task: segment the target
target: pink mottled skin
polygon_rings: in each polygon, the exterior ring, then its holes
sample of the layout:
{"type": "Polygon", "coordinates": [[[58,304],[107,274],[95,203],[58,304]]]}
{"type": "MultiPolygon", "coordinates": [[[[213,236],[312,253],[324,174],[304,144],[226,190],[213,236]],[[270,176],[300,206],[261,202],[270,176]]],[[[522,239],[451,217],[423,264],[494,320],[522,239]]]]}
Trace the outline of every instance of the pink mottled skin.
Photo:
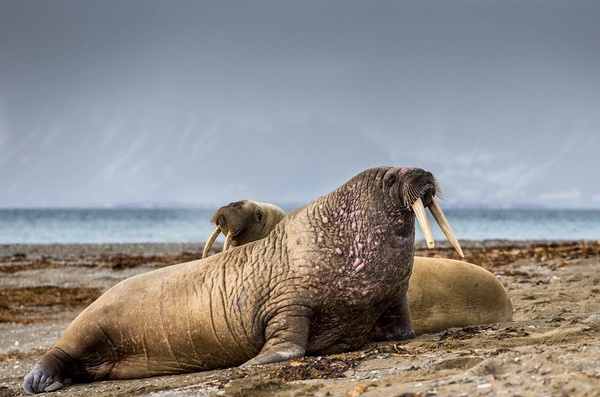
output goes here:
{"type": "Polygon", "coordinates": [[[337,353],[360,348],[369,338],[377,340],[401,339],[413,336],[406,296],[413,260],[415,218],[406,197],[415,200],[414,192],[418,192],[426,207],[435,193],[435,182],[431,173],[415,168],[378,167],[364,171],[334,191],[289,214],[265,238],[201,260],[181,264],[147,273],[125,280],[109,290],[75,319],[52,349],[44,355],[24,380],[24,389],[30,394],[62,388],[67,378],[80,382],[108,379],[123,379],[190,372],[242,365],[265,364],[303,356],[337,353]]]}

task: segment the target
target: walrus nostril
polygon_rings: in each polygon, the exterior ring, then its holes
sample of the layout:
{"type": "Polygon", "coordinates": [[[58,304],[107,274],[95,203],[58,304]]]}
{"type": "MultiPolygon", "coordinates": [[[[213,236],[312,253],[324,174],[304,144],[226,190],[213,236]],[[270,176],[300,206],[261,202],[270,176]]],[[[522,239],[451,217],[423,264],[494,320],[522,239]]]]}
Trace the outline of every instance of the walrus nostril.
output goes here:
{"type": "Polygon", "coordinates": [[[430,185],[426,185],[424,188],[423,193],[421,198],[425,207],[428,207],[431,203],[432,200],[435,195],[435,190],[434,186],[430,185]]]}

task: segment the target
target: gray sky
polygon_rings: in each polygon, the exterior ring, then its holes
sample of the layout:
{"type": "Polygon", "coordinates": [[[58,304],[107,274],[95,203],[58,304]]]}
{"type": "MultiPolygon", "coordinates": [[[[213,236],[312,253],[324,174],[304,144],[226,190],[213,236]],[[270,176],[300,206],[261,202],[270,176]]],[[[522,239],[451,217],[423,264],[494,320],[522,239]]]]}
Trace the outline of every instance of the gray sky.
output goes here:
{"type": "Polygon", "coordinates": [[[446,206],[528,206],[600,208],[600,25],[600,1],[442,1],[413,0],[399,1],[121,1],[50,1],[2,0],[0,10],[0,207],[159,205],[215,206],[242,198],[302,204],[328,192],[365,168],[381,165],[419,166],[435,173],[443,187],[446,206]]]}

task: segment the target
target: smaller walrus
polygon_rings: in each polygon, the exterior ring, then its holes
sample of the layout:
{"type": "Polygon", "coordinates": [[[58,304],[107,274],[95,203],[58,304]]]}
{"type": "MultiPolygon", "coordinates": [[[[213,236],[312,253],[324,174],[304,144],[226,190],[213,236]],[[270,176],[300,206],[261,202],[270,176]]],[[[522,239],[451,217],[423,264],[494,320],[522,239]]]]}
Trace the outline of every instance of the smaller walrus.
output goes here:
{"type": "MultiPolygon", "coordinates": [[[[467,262],[448,259],[423,257],[415,256],[412,274],[409,281],[408,300],[413,328],[416,335],[438,332],[448,328],[478,325],[510,321],[513,313],[512,305],[503,285],[492,273],[481,267],[467,262]]],[[[274,220],[283,218],[285,212],[280,208],[272,204],[243,200],[222,207],[217,210],[211,221],[217,225],[204,250],[205,257],[214,241],[214,233],[220,230],[225,234],[234,229],[232,244],[238,246],[266,237],[275,226],[274,220]],[[256,214],[270,212],[269,223],[256,214]]]]}
{"type": "Polygon", "coordinates": [[[281,208],[269,203],[264,203],[248,200],[242,200],[228,204],[218,209],[213,216],[210,221],[216,225],[205,246],[202,257],[206,258],[212,245],[221,232],[227,237],[223,247],[223,251],[227,250],[230,246],[237,246],[261,239],[271,232],[286,214],[281,208]]]}

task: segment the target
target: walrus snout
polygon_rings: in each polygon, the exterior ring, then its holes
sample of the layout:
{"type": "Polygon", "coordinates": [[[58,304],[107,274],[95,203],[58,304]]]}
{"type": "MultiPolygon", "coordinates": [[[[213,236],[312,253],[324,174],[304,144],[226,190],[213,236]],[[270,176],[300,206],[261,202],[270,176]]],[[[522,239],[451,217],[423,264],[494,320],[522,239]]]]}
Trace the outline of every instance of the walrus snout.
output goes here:
{"type": "Polygon", "coordinates": [[[421,201],[422,199],[424,207],[429,207],[436,193],[436,190],[434,186],[430,184],[429,184],[423,187],[423,193],[421,197],[421,201]]]}
{"type": "Polygon", "coordinates": [[[221,231],[225,235],[231,234],[233,238],[245,231],[249,223],[247,218],[251,216],[248,212],[251,211],[251,204],[246,200],[242,201],[232,202],[226,206],[219,208],[213,216],[211,220],[221,231]]]}
{"type": "Polygon", "coordinates": [[[231,233],[234,238],[238,234],[243,230],[245,226],[243,223],[239,222],[237,218],[228,218],[225,214],[221,214],[218,218],[215,223],[221,230],[222,233],[226,234],[231,233]]]}
{"type": "Polygon", "coordinates": [[[224,214],[220,214],[214,223],[218,226],[223,230],[223,227],[227,228],[227,219],[225,215],[224,214]]]}
{"type": "Polygon", "coordinates": [[[228,219],[227,214],[239,209],[243,207],[243,202],[241,201],[231,203],[226,206],[219,208],[215,213],[211,219],[211,223],[215,223],[215,228],[204,247],[202,258],[207,257],[209,251],[219,234],[222,233],[226,235],[226,239],[223,248],[224,251],[231,246],[235,233],[240,231],[235,231],[236,227],[231,219],[228,219]]]}
{"type": "Polygon", "coordinates": [[[437,182],[434,176],[429,172],[419,169],[411,169],[407,179],[407,182],[403,188],[404,204],[410,206],[414,212],[417,220],[423,232],[428,248],[432,249],[435,245],[431,228],[425,208],[428,208],[436,221],[444,233],[461,258],[465,258],[459,243],[442,210],[437,201],[436,196],[440,190],[437,182]]]}
{"type": "Polygon", "coordinates": [[[398,181],[399,194],[402,201],[402,205],[406,208],[410,208],[417,198],[421,198],[426,207],[431,203],[431,199],[436,196],[439,189],[437,181],[432,173],[419,168],[401,168],[390,171],[387,176],[387,183],[390,186],[398,181]]]}

